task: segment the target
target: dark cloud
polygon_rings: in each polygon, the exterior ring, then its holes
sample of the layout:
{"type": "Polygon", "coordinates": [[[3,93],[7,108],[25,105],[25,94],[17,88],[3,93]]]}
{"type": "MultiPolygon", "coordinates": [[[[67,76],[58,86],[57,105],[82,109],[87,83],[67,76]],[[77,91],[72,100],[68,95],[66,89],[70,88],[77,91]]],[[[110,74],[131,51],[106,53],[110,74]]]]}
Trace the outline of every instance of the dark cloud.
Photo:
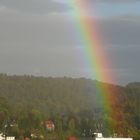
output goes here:
{"type": "Polygon", "coordinates": [[[121,16],[123,17],[119,17],[104,19],[100,20],[100,28],[102,28],[102,34],[105,41],[106,42],[107,42],[106,50],[110,56],[109,58],[111,58],[112,64],[114,71],[114,72],[117,76],[120,83],[124,83],[136,81],[140,81],[140,76],[137,75],[139,75],[140,67],[138,63],[139,63],[140,55],[139,56],[140,50],[140,19],[139,21],[140,17],[138,16],[121,16]]]}
{"type": "Polygon", "coordinates": [[[58,3],[51,0],[0,0],[0,5],[3,6],[7,7],[9,9],[16,10],[21,12],[37,14],[45,14],[49,12],[58,12],[65,11],[69,8],[67,6],[62,3],[58,3]]]}
{"type": "Polygon", "coordinates": [[[104,32],[104,37],[105,37],[107,42],[110,44],[115,44],[125,46],[134,45],[139,45],[140,43],[140,16],[122,16],[120,17],[113,17],[104,19],[99,22],[101,23],[100,25],[102,28],[103,34],[104,32]]]}

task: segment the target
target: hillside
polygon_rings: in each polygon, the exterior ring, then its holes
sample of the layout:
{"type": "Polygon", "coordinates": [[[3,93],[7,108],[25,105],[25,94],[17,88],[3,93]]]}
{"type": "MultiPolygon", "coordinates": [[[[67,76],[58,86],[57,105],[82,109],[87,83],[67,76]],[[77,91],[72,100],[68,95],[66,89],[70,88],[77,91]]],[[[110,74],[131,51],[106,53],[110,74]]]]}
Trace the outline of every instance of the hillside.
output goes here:
{"type": "MultiPolygon", "coordinates": [[[[83,131],[79,128],[87,129],[92,128],[95,130],[96,124],[103,125],[102,127],[98,128],[102,130],[106,135],[112,133],[109,129],[106,124],[107,120],[113,120],[117,133],[122,133],[125,135],[135,135],[137,138],[140,131],[140,83],[137,82],[128,84],[126,87],[113,85],[91,80],[90,79],[80,78],[76,79],[64,77],[62,78],[54,78],[50,77],[46,78],[42,77],[26,76],[9,76],[2,74],[0,76],[0,114],[1,130],[3,126],[2,122],[5,120],[4,115],[19,122],[26,116],[27,119],[27,113],[32,114],[39,116],[40,120],[44,118],[53,118],[55,121],[58,116],[62,117],[63,115],[66,119],[73,117],[80,122],[75,124],[79,131],[77,132],[83,131]],[[102,98],[99,98],[98,94],[99,94],[96,88],[97,83],[100,86],[107,86],[112,92],[113,96],[115,96],[113,103],[113,108],[116,112],[115,114],[115,118],[109,118],[104,110],[104,106],[99,106],[102,98]],[[87,123],[86,125],[83,121],[87,119],[94,124],[87,123]]],[[[21,125],[21,129],[22,127],[25,125],[21,125]]],[[[30,125],[25,127],[31,127],[30,125]]],[[[37,125],[33,127],[37,127],[37,125]]]]}

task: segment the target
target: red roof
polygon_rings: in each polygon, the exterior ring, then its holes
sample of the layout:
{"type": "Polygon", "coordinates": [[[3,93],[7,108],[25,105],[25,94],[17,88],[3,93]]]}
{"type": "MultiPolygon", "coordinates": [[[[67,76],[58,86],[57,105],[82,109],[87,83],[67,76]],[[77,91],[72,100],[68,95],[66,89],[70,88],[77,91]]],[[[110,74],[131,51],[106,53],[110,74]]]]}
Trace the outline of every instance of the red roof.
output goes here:
{"type": "Polygon", "coordinates": [[[72,136],[67,139],[69,140],[78,140],[76,137],[72,136]]]}

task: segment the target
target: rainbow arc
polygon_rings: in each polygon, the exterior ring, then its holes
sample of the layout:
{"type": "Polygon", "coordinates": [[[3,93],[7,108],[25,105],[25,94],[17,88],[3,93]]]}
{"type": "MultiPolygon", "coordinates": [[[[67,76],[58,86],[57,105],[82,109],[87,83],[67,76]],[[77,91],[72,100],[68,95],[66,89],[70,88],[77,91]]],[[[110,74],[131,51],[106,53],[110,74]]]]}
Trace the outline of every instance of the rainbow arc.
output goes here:
{"type": "MultiPolygon", "coordinates": [[[[101,41],[103,40],[101,36],[100,37],[99,29],[96,23],[96,21],[95,19],[88,16],[88,0],[69,0],[69,6],[72,7],[72,15],[75,21],[75,25],[76,25],[78,39],[82,40],[80,42],[82,46],[81,49],[82,47],[85,57],[86,61],[90,67],[91,71],[90,70],[91,79],[95,79],[99,81],[105,82],[109,82],[114,83],[115,81],[112,73],[106,71],[105,69],[109,69],[111,65],[107,56],[108,56],[105,50],[104,51],[105,44],[101,41]]],[[[115,91],[117,90],[112,88],[114,87],[108,84],[101,84],[100,82],[96,82],[96,86],[98,93],[99,99],[101,100],[101,104],[100,104],[106,113],[107,114],[103,116],[107,116],[111,118],[117,119],[114,114],[114,109],[112,106],[116,99],[115,94],[112,92],[117,92],[115,91]]],[[[110,128],[110,130],[113,130],[115,127],[115,125],[112,120],[109,120],[108,124],[110,128]]]]}

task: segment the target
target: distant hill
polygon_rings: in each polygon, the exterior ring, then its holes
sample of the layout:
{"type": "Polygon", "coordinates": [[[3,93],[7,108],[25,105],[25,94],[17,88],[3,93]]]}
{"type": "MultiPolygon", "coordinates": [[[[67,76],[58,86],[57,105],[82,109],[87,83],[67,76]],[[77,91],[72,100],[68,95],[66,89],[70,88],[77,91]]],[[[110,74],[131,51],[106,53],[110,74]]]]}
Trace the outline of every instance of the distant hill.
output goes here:
{"type": "Polygon", "coordinates": [[[99,95],[96,85],[103,86],[107,86],[112,92],[112,96],[116,98],[113,103],[113,107],[116,112],[115,116],[118,116],[118,120],[115,121],[118,123],[113,123],[117,126],[119,121],[121,123],[125,126],[122,129],[130,128],[139,132],[140,130],[140,82],[129,83],[126,87],[111,84],[103,83],[97,81],[84,78],[79,78],[75,79],[66,77],[60,78],[45,77],[23,76],[8,76],[4,74],[0,74],[0,110],[4,110],[8,112],[14,112],[15,115],[22,111],[29,111],[34,109],[49,117],[57,116],[57,114],[70,116],[68,115],[72,114],[80,118],[89,117],[96,117],[97,120],[104,119],[106,114],[104,111],[104,107],[100,106],[102,98],[99,95]],[[3,104],[3,99],[5,101],[3,104]]]}
{"type": "MultiPolygon", "coordinates": [[[[65,78],[54,78],[50,77],[46,78],[42,77],[26,76],[9,76],[1,74],[0,77],[0,96],[4,97],[14,106],[20,106],[24,105],[25,106],[29,109],[30,108],[34,108],[34,107],[44,112],[48,113],[52,111],[64,113],[70,112],[77,113],[81,111],[82,110],[92,110],[98,108],[99,108],[98,105],[100,101],[96,87],[97,82],[98,83],[103,86],[103,83],[99,83],[98,81],[94,81],[89,79],[81,78],[76,79],[64,77],[65,78]]],[[[111,89],[112,88],[117,88],[116,92],[118,89],[120,93],[123,93],[125,88],[123,87],[113,85],[109,85],[111,89]]]]}

